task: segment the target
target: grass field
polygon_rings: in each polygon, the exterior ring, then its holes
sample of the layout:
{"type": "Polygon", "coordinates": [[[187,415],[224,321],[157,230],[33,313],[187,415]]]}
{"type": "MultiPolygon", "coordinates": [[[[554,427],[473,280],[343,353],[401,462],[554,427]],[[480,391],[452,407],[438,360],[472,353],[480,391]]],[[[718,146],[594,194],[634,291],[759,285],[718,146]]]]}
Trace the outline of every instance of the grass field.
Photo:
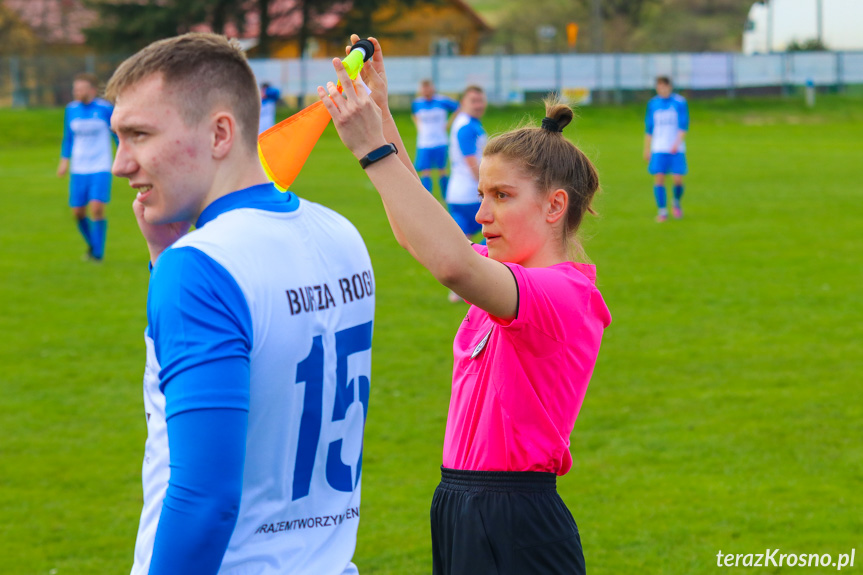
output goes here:
{"type": "MultiPolygon", "coordinates": [[[[572,438],[574,468],[558,485],[580,528],[591,574],[791,573],[800,568],[717,569],[716,553],[760,553],[776,547],[783,553],[857,553],[853,574],[863,566],[863,406],[861,400],[863,317],[861,239],[863,100],[826,95],[812,112],[796,101],[693,101],[685,220],[655,224],[650,179],[641,158],[642,107],[588,107],[568,133],[599,166],[604,190],[596,205],[601,216],[587,223],[584,240],[615,321],[607,331],[591,386],[572,438]]],[[[0,178],[4,203],[0,221],[0,574],[100,574],[128,572],[141,505],[140,467],[146,430],[141,399],[148,256],[131,214],[132,190],[115,179],[106,261],[100,266],[81,261],[84,249],[66,206],[66,182],[55,178],[63,111],[0,111],[0,178]]],[[[451,367],[451,339],[466,308],[447,304],[445,291],[393,241],[375,193],[330,127],[294,187],[300,195],[336,208],[357,224],[372,253],[378,288],[371,403],[366,434],[362,515],[356,561],[363,575],[430,573],[428,506],[438,477],[451,367]]],[[[491,110],[484,123],[492,133],[518,122],[524,110],[491,110]]],[[[409,142],[414,135],[407,116],[398,117],[409,142]]],[[[832,568],[809,568],[806,573],[834,572],[832,568]]]]}

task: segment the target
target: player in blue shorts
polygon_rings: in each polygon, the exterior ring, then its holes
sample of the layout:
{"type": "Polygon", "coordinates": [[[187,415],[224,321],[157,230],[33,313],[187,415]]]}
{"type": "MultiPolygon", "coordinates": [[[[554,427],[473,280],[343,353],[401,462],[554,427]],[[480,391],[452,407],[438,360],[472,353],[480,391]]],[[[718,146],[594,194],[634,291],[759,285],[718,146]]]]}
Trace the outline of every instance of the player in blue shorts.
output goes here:
{"type": "MultiPolygon", "coordinates": [[[[460,111],[454,118],[450,134],[450,144],[449,151],[452,169],[452,176],[450,181],[446,200],[450,213],[466,236],[471,237],[483,229],[476,219],[476,215],[480,206],[478,191],[479,167],[487,136],[480,120],[485,113],[487,101],[484,91],[478,86],[468,86],[462,96],[460,102],[460,111]]],[[[449,300],[454,303],[463,301],[458,295],[450,291],[449,300]]]]}
{"type": "Polygon", "coordinates": [[[359,521],[363,434],[369,399],[375,284],[368,252],[357,230],[346,219],[327,208],[279,190],[267,179],[256,154],[261,95],[241,47],[220,35],[194,33],[155,42],[122,63],[108,84],[107,95],[116,104],[112,123],[120,139],[113,170],[138,191],[133,210],[149,250],[152,269],[148,292],[144,394],[147,434],[142,472],[144,498],[131,575],[357,575],[353,559],[359,521]]]}
{"type": "Polygon", "coordinates": [[[654,175],[654,194],[658,210],[657,222],[667,221],[668,215],[665,181],[665,174],[671,173],[673,180],[673,215],[678,219],[683,217],[681,202],[684,191],[683,176],[687,174],[687,168],[684,139],[689,128],[689,119],[688,106],[685,98],[673,92],[671,80],[665,76],[661,76],[656,79],[656,96],[649,101],[645,119],[644,159],[649,162],[648,169],[649,173],[654,175]]]}
{"type": "Polygon", "coordinates": [[[431,80],[426,79],[421,82],[418,97],[412,102],[412,118],[417,128],[417,149],[415,167],[423,185],[430,193],[433,189],[432,170],[436,171],[442,199],[446,199],[449,178],[447,171],[447,124],[449,115],[458,109],[458,103],[450,98],[436,93],[435,87],[431,80]]]}
{"type": "Polygon", "coordinates": [[[65,109],[64,128],[60,160],[57,171],[58,178],[70,173],[70,189],[69,204],[77,221],[77,226],[88,247],[88,258],[100,262],[104,256],[107,226],[105,207],[110,200],[111,188],[112,138],[110,123],[113,108],[109,102],[98,97],[98,80],[94,75],[84,73],[76,76],[73,82],[73,100],[65,109]]]}

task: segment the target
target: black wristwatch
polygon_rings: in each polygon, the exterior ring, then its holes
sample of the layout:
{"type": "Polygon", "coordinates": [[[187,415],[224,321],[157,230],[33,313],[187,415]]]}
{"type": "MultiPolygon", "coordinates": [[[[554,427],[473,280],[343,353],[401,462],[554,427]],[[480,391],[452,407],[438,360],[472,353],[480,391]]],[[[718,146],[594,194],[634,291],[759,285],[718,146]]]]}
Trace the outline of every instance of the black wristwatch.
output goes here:
{"type": "Polygon", "coordinates": [[[363,169],[365,169],[370,165],[394,153],[399,153],[396,147],[393,143],[389,143],[370,152],[358,161],[363,169]]]}

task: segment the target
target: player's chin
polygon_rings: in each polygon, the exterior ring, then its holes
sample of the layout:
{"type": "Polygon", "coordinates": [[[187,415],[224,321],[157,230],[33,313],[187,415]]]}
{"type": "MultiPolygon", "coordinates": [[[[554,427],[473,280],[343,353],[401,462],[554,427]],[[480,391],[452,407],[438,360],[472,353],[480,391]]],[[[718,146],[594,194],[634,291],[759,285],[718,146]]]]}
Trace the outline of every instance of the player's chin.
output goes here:
{"type": "Polygon", "coordinates": [[[146,223],[152,225],[160,225],[170,223],[170,218],[166,217],[164,213],[155,206],[144,205],[143,218],[146,223]]]}

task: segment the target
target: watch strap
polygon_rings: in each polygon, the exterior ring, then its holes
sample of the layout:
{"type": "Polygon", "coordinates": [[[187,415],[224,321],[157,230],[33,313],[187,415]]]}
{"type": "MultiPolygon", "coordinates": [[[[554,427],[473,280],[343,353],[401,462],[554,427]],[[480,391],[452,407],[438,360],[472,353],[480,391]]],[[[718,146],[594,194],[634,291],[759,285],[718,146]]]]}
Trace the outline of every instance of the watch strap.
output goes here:
{"type": "Polygon", "coordinates": [[[371,151],[358,161],[363,169],[365,169],[370,165],[394,153],[399,153],[394,143],[390,143],[371,151]]]}

